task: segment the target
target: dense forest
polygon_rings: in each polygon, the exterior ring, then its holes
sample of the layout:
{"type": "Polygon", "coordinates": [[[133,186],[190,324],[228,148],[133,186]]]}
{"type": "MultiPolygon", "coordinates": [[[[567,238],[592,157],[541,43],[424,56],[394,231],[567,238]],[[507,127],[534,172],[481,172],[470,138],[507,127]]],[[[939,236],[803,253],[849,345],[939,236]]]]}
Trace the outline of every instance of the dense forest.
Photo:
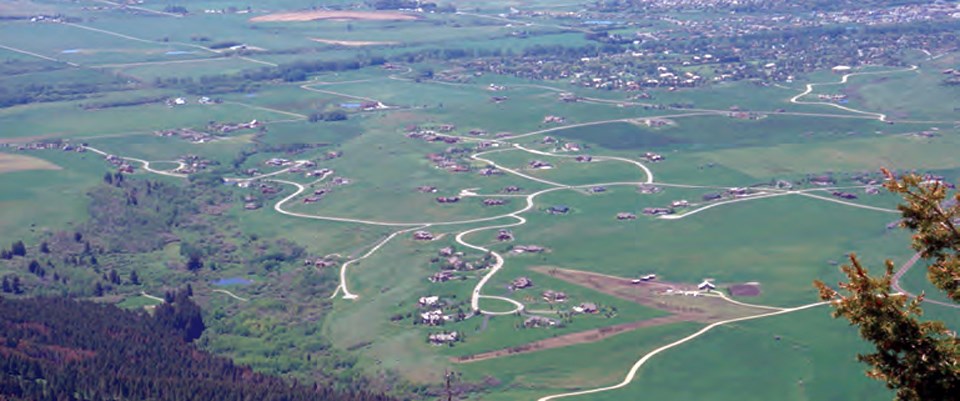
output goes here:
{"type": "Polygon", "coordinates": [[[288,382],[276,377],[255,373],[248,367],[235,365],[228,359],[213,356],[192,346],[189,342],[202,328],[198,309],[183,291],[172,295],[173,301],[160,306],[154,315],[123,310],[111,305],[57,298],[12,299],[0,298],[0,385],[0,399],[5,400],[256,400],[274,400],[389,401],[386,396],[361,392],[341,392],[317,385],[307,386],[288,382]]]}

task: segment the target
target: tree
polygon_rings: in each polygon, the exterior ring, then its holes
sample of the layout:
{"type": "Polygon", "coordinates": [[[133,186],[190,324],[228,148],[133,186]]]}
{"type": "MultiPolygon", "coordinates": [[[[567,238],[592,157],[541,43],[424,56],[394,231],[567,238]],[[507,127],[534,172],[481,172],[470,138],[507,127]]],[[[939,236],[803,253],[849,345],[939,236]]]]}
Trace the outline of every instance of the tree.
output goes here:
{"type": "Polygon", "coordinates": [[[9,278],[5,276],[2,280],[2,292],[5,293],[9,293],[13,292],[13,291],[9,278]]]}
{"type": "Polygon", "coordinates": [[[117,285],[121,284],[121,279],[119,275],[116,270],[111,270],[109,276],[109,281],[114,284],[117,285]]]}
{"type": "Polygon", "coordinates": [[[199,253],[191,253],[188,259],[187,265],[187,269],[191,271],[195,272],[203,267],[203,263],[199,253]]]}
{"type": "Polygon", "coordinates": [[[23,242],[19,240],[15,242],[14,242],[11,247],[11,251],[12,255],[17,256],[25,256],[26,254],[26,248],[23,242]]]}
{"type": "Polygon", "coordinates": [[[50,253],[50,251],[48,243],[45,241],[43,241],[40,246],[40,252],[46,254],[50,253]]]}
{"type": "Polygon", "coordinates": [[[36,260],[31,260],[31,261],[28,266],[28,269],[31,273],[36,274],[39,269],[41,268],[40,263],[36,260]]]}
{"type": "Polygon", "coordinates": [[[158,306],[155,311],[154,317],[156,321],[180,334],[186,342],[190,342],[200,337],[205,329],[205,325],[202,319],[202,315],[200,307],[191,300],[187,291],[176,291],[172,297],[174,302],[166,302],[158,306]]]}
{"type": "Polygon", "coordinates": [[[129,275],[129,282],[134,285],[140,285],[140,280],[136,270],[131,270],[130,274],[129,275]]]}
{"type": "Polygon", "coordinates": [[[11,289],[14,294],[21,294],[23,293],[23,289],[21,287],[21,281],[19,277],[20,276],[14,276],[11,281],[11,289]]]}
{"type": "MultiPolygon", "coordinates": [[[[831,302],[834,317],[847,319],[853,325],[858,327],[861,337],[874,344],[876,352],[858,355],[858,359],[870,366],[867,376],[886,382],[887,387],[896,391],[896,401],[942,400],[953,399],[960,390],[960,340],[940,321],[921,321],[924,293],[912,299],[909,295],[895,291],[894,267],[892,261],[887,261],[884,274],[879,277],[872,276],[855,255],[850,255],[850,264],[841,267],[849,282],[839,283],[837,290],[820,281],[815,282],[822,300],[831,302]]],[[[914,232],[913,247],[924,260],[933,260],[928,267],[928,279],[955,302],[960,302],[960,233],[954,223],[960,215],[960,194],[954,194],[949,202],[946,186],[940,183],[926,183],[920,176],[910,175],[898,178],[884,169],[887,180],[885,188],[902,196],[906,202],[897,208],[903,213],[902,225],[914,232]]]]}

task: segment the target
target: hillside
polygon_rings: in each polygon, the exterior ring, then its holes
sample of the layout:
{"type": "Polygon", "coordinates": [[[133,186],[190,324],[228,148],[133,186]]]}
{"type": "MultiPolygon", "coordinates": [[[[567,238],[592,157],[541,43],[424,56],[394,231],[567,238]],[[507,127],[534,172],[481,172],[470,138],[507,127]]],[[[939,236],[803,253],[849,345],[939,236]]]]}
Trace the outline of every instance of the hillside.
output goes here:
{"type": "MultiPolygon", "coordinates": [[[[389,400],[385,396],[363,393],[344,393],[317,386],[311,387],[288,383],[276,377],[255,373],[248,367],[235,365],[229,359],[213,356],[190,345],[161,319],[107,305],[56,298],[10,299],[0,298],[0,316],[4,317],[0,325],[0,400],[188,400],[310,400],[355,401],[389,400]]],[[[179,296],[176,303],[193,304],[179,296]]]]}

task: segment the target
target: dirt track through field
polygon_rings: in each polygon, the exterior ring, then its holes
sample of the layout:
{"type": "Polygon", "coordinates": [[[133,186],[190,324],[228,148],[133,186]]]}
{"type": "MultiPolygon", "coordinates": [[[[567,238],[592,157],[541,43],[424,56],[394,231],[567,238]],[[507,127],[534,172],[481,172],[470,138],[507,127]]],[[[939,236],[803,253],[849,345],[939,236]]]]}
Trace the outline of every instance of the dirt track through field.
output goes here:
{"type": "Polygon", "coordinates": [[[398,12],[376,11],[349,11],[321,10],[319,11],[287,12],[269,14],[251,18],[250,22],[299,22],[321,20],[359,20],[382,21],[400,21],[419,20],[418,16],[398,12]]]}
{"type": "Polygon", "coordinates": [[[465,356],[451,358],[451,361],[459,363],[467,363],[515,355],[537,352],[545,350],[601,341],[613,336],[643,328],[693,320],[688,316],[678,314],[611,326],[563,335],[533,342],[514,347],[465,356]]]}

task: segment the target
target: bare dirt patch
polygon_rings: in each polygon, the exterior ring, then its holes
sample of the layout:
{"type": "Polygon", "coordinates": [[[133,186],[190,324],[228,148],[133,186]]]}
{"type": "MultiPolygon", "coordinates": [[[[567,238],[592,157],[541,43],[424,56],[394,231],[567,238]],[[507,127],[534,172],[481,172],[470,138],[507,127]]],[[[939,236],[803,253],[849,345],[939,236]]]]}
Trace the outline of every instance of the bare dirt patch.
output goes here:
{"type": "Polygon", "coordinates": [[[341,40],[337,40],[314,38],[310,38],[310,40],[320,43],[344,46],[353,47],[373,46],[384,45],[395,45],[401,42],[389,41],[361,41],[341,40]]]}
{"type": "Polygon", "coordinates": [[[696,285],[658,281],[634,283],[630,279],[598,273],[550,267],[533,267],[532,270],[578,285],[659,310],[687,316],[692,321],[710,323],[727,319],[745,316],[756,313],[759,309],[742,306],[728,302],[719,297],[702,295],[698,296],[683,295],[684,292],[692,293],[696,291],[696,285]],[[673,290],[669,295],[667,290],[673,290]]]}
{"type": "Polygon", "coordinates": [[[760,285],[756,283],[747,283],[743,284],[739,284],[733,285],[729,287],[729,291],[732,296],[739,297],[755,297],[760,295],[761,293],[760,285]]]}
{"type": "Polygon", "coordinates": [[[0,153],[0,174],[18,171],[35,170],[59,170],[63,168],[47,161],[34,157],[22,155],[0,153]]]}
{"type": "Polygon", "coordinates": [[[689,316],[677,314],[669,316],[654,318],[646,320],[605,327],[563,335],[508,348],[476,354],[451,358],[452,362],[466,363],[514,355],[529,353],[587,343],[597,342],[613,336],[646,327],[651,327],[691,320],[689,316]]]}
{"type": "Polygon", "coordinates": [[[347,11],[325,10],[320,10],[316,11],[289,12],[268,14],[251,18],[250,22],[298,22],[322,20],[360,20],[383,21],[407,21],[421,19],[418,16],[399,12],[381,11],[347,11]]]}

